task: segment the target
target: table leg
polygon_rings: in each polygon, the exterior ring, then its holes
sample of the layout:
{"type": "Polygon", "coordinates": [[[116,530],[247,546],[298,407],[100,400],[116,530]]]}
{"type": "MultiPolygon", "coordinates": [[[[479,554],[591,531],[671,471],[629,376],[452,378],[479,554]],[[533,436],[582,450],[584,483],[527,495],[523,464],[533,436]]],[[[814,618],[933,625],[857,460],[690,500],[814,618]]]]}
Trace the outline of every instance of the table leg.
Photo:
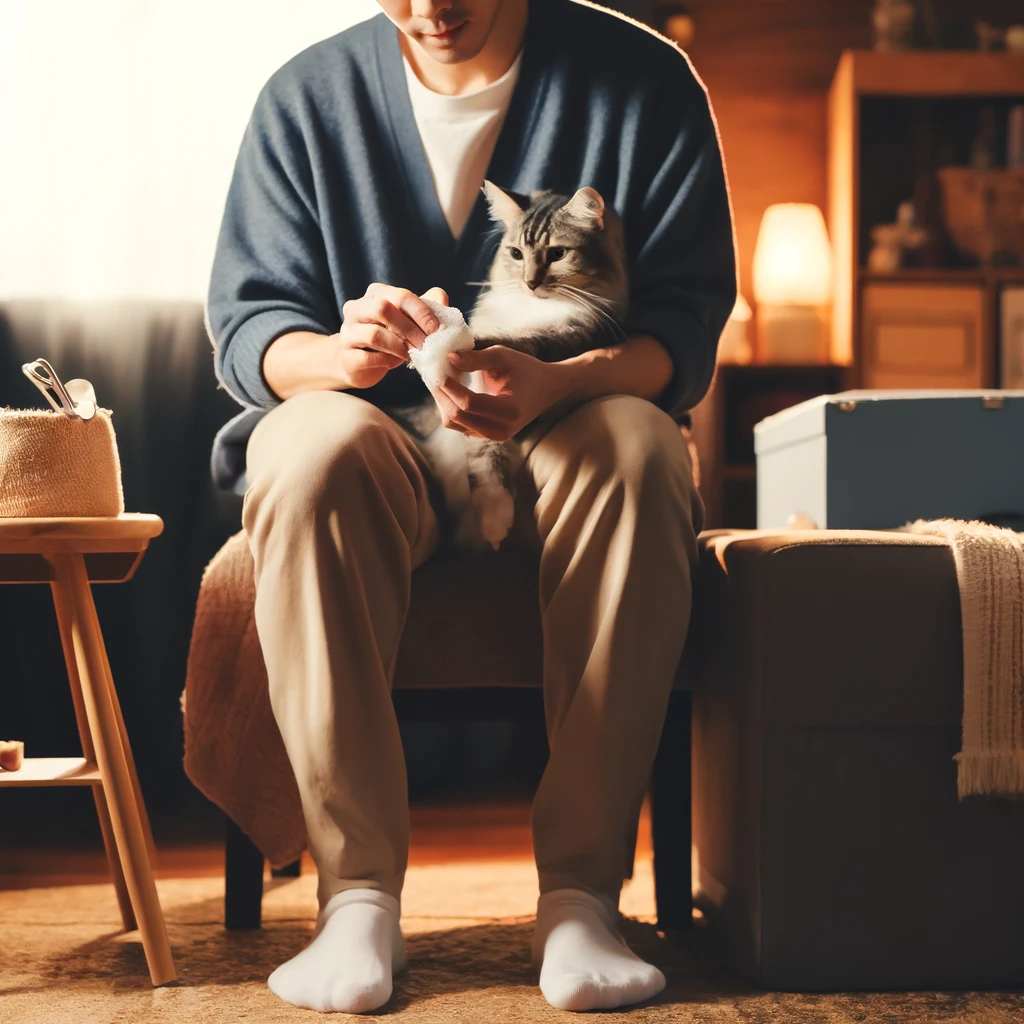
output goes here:
{"type": "MultiPolygon", "coordinates": [[[[85,709],[71,631],[71,621],[64,587],[57,583],[52,583],[51,587],[83,755],[85,759],[95,763],[96,757],[85,709]]],[[[92,789],[107,858],[125,932],[135,930],[137,925],[115,841],[105,792],[102,785],[93,785],[92,789]]]]}
{"type": "Polygon", "coordinates": [[[109,682],[106,655],[84,562],[80,554],[55,554],[50,556],[65,602],[86,715],[109,808],[112,827],[127,887],[140,931],[153,985],[164,984],[176,978],[164,920],[154,882],[148,846],[135,787],[109,682]]]}
{"type": "Polygon", "coordinates": [[[151,864],[156,865],[157,855],[149,819],[142,793],[134,760],[117,694],[105,649],[101,639],[101,654],[108,689],[132,785],[151,864]]]}

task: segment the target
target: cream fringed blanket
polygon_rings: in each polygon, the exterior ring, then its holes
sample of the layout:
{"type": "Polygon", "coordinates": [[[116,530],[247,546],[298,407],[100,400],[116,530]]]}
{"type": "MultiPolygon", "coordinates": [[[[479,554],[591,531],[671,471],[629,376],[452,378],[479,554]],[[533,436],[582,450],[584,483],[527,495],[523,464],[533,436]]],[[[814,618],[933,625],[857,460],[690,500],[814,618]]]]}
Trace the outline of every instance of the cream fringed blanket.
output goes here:
{"type": "Polygon", "coordinates": [[[945,539],[953,550],[960,594],[963,641],[964,686],[962,751],[957,755],[959,795],[1024,796],[1024,535],[980,523],[946,520],[913,522],[907,529],[911,532],[945,539]]]}

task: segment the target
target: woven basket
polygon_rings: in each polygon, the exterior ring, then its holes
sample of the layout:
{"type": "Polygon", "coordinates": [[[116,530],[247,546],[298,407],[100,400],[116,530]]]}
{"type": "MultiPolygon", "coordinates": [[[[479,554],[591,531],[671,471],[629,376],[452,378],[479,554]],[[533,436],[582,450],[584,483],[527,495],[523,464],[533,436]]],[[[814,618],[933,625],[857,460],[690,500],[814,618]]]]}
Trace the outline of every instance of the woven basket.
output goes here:
{"type": "Polygon", "coordinates": [[[124,511],[120,465],[110,411],[98,409],[92,419],[71,418],[57,411],[0,409],[0,517],[115,517],[124,511]]]}
{"type": "Polygon", "coordinates": [[[999,262],[1024,263],[1024,168],[1006,168],[985,170],[951,167],[937,171],[942,193],[944,221],[953,241],[960,250],[984,264],[999,262]]]}

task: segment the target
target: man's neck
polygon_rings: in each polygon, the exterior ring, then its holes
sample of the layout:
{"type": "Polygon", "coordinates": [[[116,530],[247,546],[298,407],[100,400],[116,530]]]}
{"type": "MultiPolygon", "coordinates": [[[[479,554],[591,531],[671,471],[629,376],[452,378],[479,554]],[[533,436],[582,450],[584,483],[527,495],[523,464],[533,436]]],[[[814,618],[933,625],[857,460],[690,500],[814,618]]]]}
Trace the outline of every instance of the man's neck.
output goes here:
{"type": "Polygon", "coordinates": [[[502,4],[485,46],[475,58],[456,64],[442,64],[432,58],[416,43],[404,34],[399,34],[402,50],[420,81],[431,90],[444,95],[459,95],[477,91],[496,81],[510,69],[520,51],[527,23],[529,4],[524,0],[510,0],[502,4]]]}

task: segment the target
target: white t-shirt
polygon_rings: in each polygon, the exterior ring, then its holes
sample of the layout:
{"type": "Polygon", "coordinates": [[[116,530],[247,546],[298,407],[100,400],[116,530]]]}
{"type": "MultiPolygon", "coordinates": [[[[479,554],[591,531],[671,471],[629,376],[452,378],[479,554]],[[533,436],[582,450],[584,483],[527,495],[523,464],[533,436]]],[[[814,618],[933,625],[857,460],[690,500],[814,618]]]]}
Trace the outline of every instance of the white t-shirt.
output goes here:
{"type": "Polygon", "coordinates": [[[506,73],[493,83],[473,93],[449,96],[434,92],[419,80],[407,59],[404,63],[412,108],[442,209],[454,237],[461,235],[483,182],[518,77],[521,60],[521,53],[506,73]]]}

